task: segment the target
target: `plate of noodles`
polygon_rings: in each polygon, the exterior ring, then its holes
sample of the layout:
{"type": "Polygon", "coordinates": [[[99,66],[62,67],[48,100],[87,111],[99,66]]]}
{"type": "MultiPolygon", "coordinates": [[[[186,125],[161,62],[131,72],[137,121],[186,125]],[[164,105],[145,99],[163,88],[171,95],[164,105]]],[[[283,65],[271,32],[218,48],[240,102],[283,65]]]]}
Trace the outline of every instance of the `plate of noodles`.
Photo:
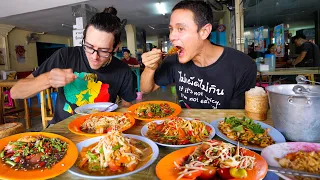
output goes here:
{"type": "Polygon", "coordinates": [[[69,171],[73,174],[86,179],[110,179],[124,177],[134,174],[150,166],[157,158],[159,154],[158,146],[150,140],[144,137],[135,135],[123,134],[119,131],[111,130],[106,135],[88,139],[77,144],[79,155],[78,161],[75,164],[69,171]]]}
{"type": "Polygon", "coordinates": [[[192,146],[200,144],[204,141],[211,139],[215,136],[215,130],[209,123],[202,121],[198,119],[191,118],[173,117],[174,118],[163,120],[158,120],[150,122],[143,126],[141,130],[141,134],[145,137],[150,139],[159,145],[163,146],[172,147],[178,148],[192,146]]]}
{"type": "Polygon", "coordinates": [[[146,102],[141,102],[133,105],[128,108],[129,113],[136,119],[148,121],[154,120],[158,120],[173,117],[175,117],[180,114],[182,110],[180,106],[177,104],[167,101],[144,101],[146,102]]]}
{"type": "Polygon", "coordinates": [[[263,148],[276,143],[282,143],[286,141],[283,135],[277,130],[271,126],[261,122],[261,121],[252,120],[246,117],[240,118],[232,117],[220,118],[222,119],[215,120],[210,123],[216,130],[216,134],[223,139],[233,144],[237,144],[239,142],[241,146],[252,150],[261,151],[263,150],[263,148]]]}
{"type": "Polygon", "coordinates": [[[53,133],[37,132],[29,132],[25,133],[22,133],[3,138],[0,141],[0,179],[25,179],[32,180],[49,179],[57,176],[68,170],[76,161],[78,156],[78,152],[75,144],[70,140],[62,136],[53,133]]]}
{"type": "MultiPolygon", "coordinates": [[[[281,167],[313,173],[320,174],[320,143],[298,142],[288,142],[282,143],[272,145],[267,147],[261,152],[261,156],[267,161],[268,165],[277,167],[281,167]]],[[[300,180],[312,180],[316,178],[296,177],[290,176],[282,174],[276,173],[277,175],[286,180],[291,180],[295,179],[300,180]]]]}
{"type": "Polygon", "coordinates": [[[98,113],[90,115],[81,116],[75,119],[69,123],[68,128],[70,131],[76,134],[93,137],[94,136],[99,136],[106,133],[110,130],[113,129],[117,129],[120,131],[124,131],[130,128],[135,124],[135,120],[131,115],[127,113],[115,112],[101,112],[103,113],[98,113]]]}
{"type": "Polygon", "coordinates": [[[257,180],[263,179],[266,175],[268,170],[268,166],[265,160],[258,154],[242,147],[216,140],[208,140],[197,146],[192,146],[175,151],[167,155],[159,161],[156,167],[156,173],[159,179],[185,179],[183,180],[192,179],[217,179],[221,180],[228,179],[234,179],[257,180]]]}
{"type": "Polygon", "coordinates": [[[84,115],[97,113],[102,112],[110,112],[115,111],[118,107],[118,105],[110,102],[100,102],[96,103],[88,104],[81,106],[80,106],[75,109],[75,113],[84,115]]]}

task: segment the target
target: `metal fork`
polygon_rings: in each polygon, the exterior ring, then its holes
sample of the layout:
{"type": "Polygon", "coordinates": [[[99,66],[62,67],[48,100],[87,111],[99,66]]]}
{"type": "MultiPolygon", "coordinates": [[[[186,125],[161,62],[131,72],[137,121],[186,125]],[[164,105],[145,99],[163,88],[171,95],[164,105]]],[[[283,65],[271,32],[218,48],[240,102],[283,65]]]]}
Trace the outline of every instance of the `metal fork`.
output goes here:
{"type": "Polygon", "coordinates": [[[277,173],[290,175],[297,176],[309,177],[316,178],[320,178],[320,174],[311,173],[302,171],[295,170],[284,168],[282,168],[278,167],[270,166],[268,167],[268,171],[269,171],[277,173]]]}

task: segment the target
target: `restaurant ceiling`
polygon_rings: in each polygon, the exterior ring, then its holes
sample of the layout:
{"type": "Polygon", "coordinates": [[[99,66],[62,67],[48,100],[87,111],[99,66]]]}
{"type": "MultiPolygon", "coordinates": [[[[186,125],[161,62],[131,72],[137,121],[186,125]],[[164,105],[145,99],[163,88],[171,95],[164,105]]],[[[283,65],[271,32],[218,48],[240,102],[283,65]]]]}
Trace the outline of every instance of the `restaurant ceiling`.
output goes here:
{"type": "MultiPolygon", "coordinates": [[[[138,27],[145,29],[148,35],[157,35],[161,36],[169,33],[167,28],[170,18],[170,12],[173,7],[179,0],[160,0],[164,3],[168,13],[164,16],[158,13],[156,6],[157,0],[92,0],[88,1],[80,0],[56,0],[54,5],[47,4],[47,0],[37,1],[39,0],[30,0],[39,2],[28,3],[26,0],[9,0],[11,1],[6,1],[5,6],[0,5],[0,23],[13,25],[19,28],[37,32],[44,32],[52,34],[68,36],[72,36],[72,28],[67,26],[75,23],[72,14],[72,9],[71,7],[82,2],[98,9],[100,13],[105,7],[114,6],[118,11],[118,15],[120,19],[127,19],[129,24],[134,24],[138,27]],[[11,9],[13,11],[7,10],[2,12],[2,8],[11,9]],[[46,5],[39,5],[41,1],[46,5]],[[69,5],[63,5],[63,2],[69,5]],[[36,6],[31,9],[30,6],[36,6]],[[43,10],[39,10],[41,6],[43,10]],[[29,7],[24,9],[23,7],[29,7]],[[62,26],[64,23],[66,26],[62,26]],[[155,29],[149,27],[151,26],[155,29]]],[[[224,16],[224,11],[215,11],[215,20],[217,26],[220,18],[224,16]]]]}

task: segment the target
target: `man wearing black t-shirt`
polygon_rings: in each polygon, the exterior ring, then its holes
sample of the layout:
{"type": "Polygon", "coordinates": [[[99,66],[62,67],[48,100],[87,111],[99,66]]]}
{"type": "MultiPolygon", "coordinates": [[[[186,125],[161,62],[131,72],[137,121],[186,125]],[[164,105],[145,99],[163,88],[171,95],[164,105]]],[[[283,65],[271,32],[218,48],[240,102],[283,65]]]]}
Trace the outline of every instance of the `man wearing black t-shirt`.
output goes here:
{"type": "Polygon", "coordinates": [[[174,46],[180,49],[176,55],[166,57],[160,64],[162,53],[159,49],[155,49],[142,55],[142,61],[146,67],[141,77],[141,90],[146,93],[156,90],[159,86],[163,86],[175,83],[180,105],[184,107],[210,109],[244,108],[245,91],[255,86],[257,71],[256,65],[250,57],[241,52],[231,48],[214,45],[210,43],[209,38],[212,29],[213,19],[212,10],[207,3],[198,1],[181,1],[173,8],[169,26],[170,32],[170,40],[174,46]]]}
{"type": "Polygon", "coordinates": [[[298,34],[292,38],[292,40],[296,45],[297,47],[301,47],[302,51],[298,57],[292,62],[292,65],[294,65],[298,67],[316,67],[320,66],[320,55],[319,48],[316,44],[309,42],[306,40],[306,36],[302,34],[298,34]]]}
{"type": "Polygon", "coordinates": [[[115,102],[118,95],[122,100],[122,106],[130,106],[132,101],[136,99],[136,93],[133,86],[133,79],[132,72],[128,65],[112,56],[120,41],[121,24],[119,18],[114,14],[104,13],[98,13],[92,17],[85,29],[83,43],[82,47],[74,47],[64,48],[57,51],[50,57],[35,71],[25,79],[20,80],[11,90],[11,97],[16,98],[25,99],[33,96],[41,91],[51,87],[58,88],[58,95],[53,119],[48,123],[53,124],[63,120],[72,115],[75,108],[82,105],[98,102],[115,102]]]}

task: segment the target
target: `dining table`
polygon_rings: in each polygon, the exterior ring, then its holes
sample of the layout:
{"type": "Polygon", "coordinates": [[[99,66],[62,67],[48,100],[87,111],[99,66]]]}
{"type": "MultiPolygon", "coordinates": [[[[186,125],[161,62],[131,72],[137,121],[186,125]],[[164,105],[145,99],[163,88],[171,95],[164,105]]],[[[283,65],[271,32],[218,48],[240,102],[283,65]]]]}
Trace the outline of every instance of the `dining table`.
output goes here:
{"type": "MultiPolygon", "coordinates": [[[[179,116],[182,117],[194,118],[198,118],[209,123],[222,118],[234,116],[235,117],[241,118],[245,116],[245,110],[241,109],[237,110],[229,109],[183,109],[179,116]]],[[[163,147],[159,145],[159,155],[155,162],[150,166],[143,170],[134,174],[119,179],[133,180],[140,179],[138,180],[148,179],[146,180],[158,179],[156,173],[156,166],[159,161],[164,157],[170,153],[175,151],[180,148],[163,147]]],[[[81,116],[76,114],[50,127],[43,130],[44,132],[48,132],[58,134],[64,136],[72,141],[76,144],[82,141],[91,138],[89,137],[83,136],[75,134],[68,130],[68,124],[75,119],[81,116]]],[[[134,126],[127,130],[122,133],[128,134],[141,135],[140,131],[143,126],[148,122],[146,121],[136,120],[134,126]]],[[[84,179],[74,175],[67,171],[66,172],[52,179],[66,179],[70,180],[77,179],[84,179]]],[[[271,112],[269,111],[267,115],[267,119],[263,122],[273,127],[273,120],[272,122],[271,112]]],[[[127,112],[127,108],[120,108],[115,111],[120,112],[127,112]]],[[[214,139],[222,140],[216,135],[214,139]]]]}
{"type": "MultiPolygon", "coordinates": [[[[272,76],[277,76],[296,75],[303,75],[308,77],[308,80],[313,81],[315,80],[314,75],[316,74],[320,74],[320,68],[318,67],[296,67],[292,68],[277,68],[273,71],[258,71],[258,73],[260,81],[260,85],[261,87],[262,76],[268,76],[268,84],[271,85],[272,85],[272,76]]],[[[314,83],[315,82],[311,83],[314,84],[314,83]]]]}
{"type": "Polygon", "coordinates": [[[31,123],[29,113],[29,108],[28,104],[27,99],[24,99],[24,106],[23,108],[17,107],[10,109],[6,112],[4,110],[4,93],[3,89],[6,88],[10,88],[14,86],[17,82],[19,80],[0,80],[0,124],[4,124],[4,116],[7,114],[16,113],[20,112],[25,111],[25,117],[26,125],[26,129],[30,129],[31,125],[31,123]]]}

